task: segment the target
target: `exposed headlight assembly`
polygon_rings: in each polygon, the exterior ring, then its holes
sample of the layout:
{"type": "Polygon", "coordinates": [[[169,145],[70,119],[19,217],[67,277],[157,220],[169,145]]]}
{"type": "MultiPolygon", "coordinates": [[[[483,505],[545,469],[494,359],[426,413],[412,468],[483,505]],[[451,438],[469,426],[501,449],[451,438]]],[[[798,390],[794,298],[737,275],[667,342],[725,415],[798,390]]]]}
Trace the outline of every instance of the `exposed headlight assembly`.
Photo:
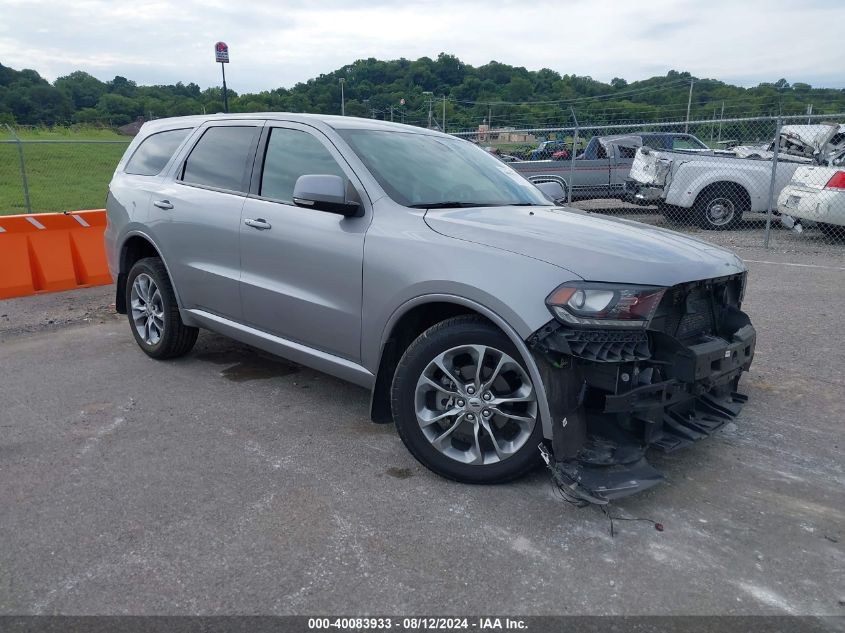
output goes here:
{"type": "Polygon", "coordinates": [[[612,327],[645,328],[653,316],[666,289],[661,287],[592,282],[567,282],[556,289],[547,297],[546,304],[554,316],[559,320],[567,324],[591,327],[612,327]]]}

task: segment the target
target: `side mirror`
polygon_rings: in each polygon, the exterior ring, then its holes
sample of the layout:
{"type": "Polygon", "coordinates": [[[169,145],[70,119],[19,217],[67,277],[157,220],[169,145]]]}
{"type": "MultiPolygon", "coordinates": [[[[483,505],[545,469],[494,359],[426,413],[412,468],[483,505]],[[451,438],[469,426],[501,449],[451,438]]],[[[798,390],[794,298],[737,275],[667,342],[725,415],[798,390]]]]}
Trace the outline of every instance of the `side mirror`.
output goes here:
{"type": "Polygon", "coordinates": [[[561,184],[555,181],[546,181],[548,182],[534,183],[537,188],[555,203],[566,200],[566,192],[561,184]]]}
{"type": "Polygon", "coordinates": [[[363,215],[363,208],[358,201],[348,200],[344,178],[334,175],[302,175],[297,180],[294,187],[293,202],[298,206],[338,214],[347,217],[357,217],[363,215]]]}

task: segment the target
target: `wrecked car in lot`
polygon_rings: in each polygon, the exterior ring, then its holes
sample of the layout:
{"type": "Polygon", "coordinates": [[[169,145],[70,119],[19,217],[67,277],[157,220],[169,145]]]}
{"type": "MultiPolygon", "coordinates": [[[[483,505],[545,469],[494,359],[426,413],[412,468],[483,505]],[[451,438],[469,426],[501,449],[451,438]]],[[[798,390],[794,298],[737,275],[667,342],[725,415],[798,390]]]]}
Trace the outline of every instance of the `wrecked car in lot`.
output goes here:
{"type": "Polygon", "coordinates": [[[802,166],[797,169],[778,197],[778,210],[781,215],[781,223],[790,228],[801,228],[803,223],[814,224],[828,237],[838,240],[845,239],[845,152],[842,152],[829,161],[829,166],[802,166]]]}
{"type": "Polygon", "coordinates": [[[393,422],[409,452],[435,473],[467,483],[497,483],[519,477],[537,464],[540,452],[570,496],[600,503],[653,486],[662,476],[645,461],[646,449],[676,450],[706,436],[737,415],[744,399],[736,390],[754,355],[755,331],[741,307],[747,272],[739,257],[706,242],[637,223],[558,207],[513,169],[471,143],[430,130],[349,117],[269,113],[175,118],[146,123],[119,163],[109,189],[106,247],[117,285],[116,308],[127,315],[131,333],[145,354],[160,360],[188,354],[203,327],[368,388],[372,393],[371,416],[375,422],[393,422]]]}
{"type": "Polygon", "coordinates": [[[532,159],[514,164],[513,168],[534,183],[557,182],[563,190],[563,200],[567,200],[569,187],[571,186],[571,199],[578,200],[600,198],[621,198],[625,192],[625,185],[637,148],[645,146],[660,149],[707,149],[706,145],[693,135],[681,133],[647,132],[635,132],[626,134],[592,137],[582,152],[577,155],[574,161],[570,160],[571,142],[568,147],[561,141],[555,141],[556,155],[566,149],[567,160],[554,159],[555,154],[549,154],[547,159],[532,159]]]}
{"type": "Polygon", "coordinates": [[[561,200],[567,200],[571,185],[573,200],[587,200],[593,198],[622,198],[625,193],[625,184],[638,147],[646,146],[661,149],[683,148],[691,150],[707,149],[706,145],[692,135],[672,132],[633,132],[629,134],[618,134],[610,136],[595,136],[589,140],[586,147],[571,161],[567,147],[567,160],[550,159],[522,161],[511,166],[533,183],[555,182],[559,184],[563,192],[561,200]]]}
{"type": "MultiPolygon", "coordinates": [[[[738,146],[728,150],[690,151],[683,150],[657,151],[644,147],[637,150],[626,186],[627,194],[644,203],[656,203],[671,221],[678,222],[689,219],[706,229],[718,230],[735,228],[741,221],[744,213],[767,211],[774,153],[774,143],[761,146],[738,146]]],[[[788,125],[781,128],[778,162],[775,170],[774,191],[776,197],[802,165],[827,164],[831,156],[845,145],[845,127],[838,124],[815,124],[811,125],[788,125]]]]}

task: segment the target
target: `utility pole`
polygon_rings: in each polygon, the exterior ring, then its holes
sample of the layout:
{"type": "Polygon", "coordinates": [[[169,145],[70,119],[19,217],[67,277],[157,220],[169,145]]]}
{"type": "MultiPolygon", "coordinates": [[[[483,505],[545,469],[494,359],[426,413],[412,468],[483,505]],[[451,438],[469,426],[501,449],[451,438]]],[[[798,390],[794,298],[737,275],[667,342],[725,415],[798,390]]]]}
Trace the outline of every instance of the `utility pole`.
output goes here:
{"type": "Polygon", "coordinates": [[[342,116],[345,116],[345,103],[344,88],[345,78],[340,78],[339,81],[341,89],[341,112],[342,116]]]}
{"type": "Polygon", "coordinates": [[[811,102],[807,107],[807,117],[808,115],[807,124],[809,125],[811,122],[811,118],[813,110],[813,105],[811,102]]]}
{"type": "Polygon", "coordinates": [[[443,111],[442,120],[442,130],[445,134],[446,132],[446,96],[444,93],[443,98],[443,102],[442,107],[443,105],[442,113],[443,111]]]}
{"type": "Polygon", "coordinates": [[[432,125],[432,103],[433,93],[429,91],[424,91],[423,94],[425,95],[429,95],[428,104],[429,105],[428,112],[428,129],[431,129],[432,125]]]}
{"type": "Polygon", "coordinates": [[[690,117],[691,102],[694,82],[694,79],[691,78],[687,109],[686,118],[685,129],[685,133],[688,133],[688,129],[690,117]]]}
{"type": "Polygon", "coordinates": [[[721,109],[719,128],[718,131],[718,139],[719,143],[721,141],[722,131],[722,125],[724,117],[724,116],[725,103],[723,99],[721,109]]]}
{"type": "Polygon", "coordinates": [[[389,108],[390,110],[390,121],[393,122],[394,120],[393,114],[394,108],[391,104],[389,108]]]}

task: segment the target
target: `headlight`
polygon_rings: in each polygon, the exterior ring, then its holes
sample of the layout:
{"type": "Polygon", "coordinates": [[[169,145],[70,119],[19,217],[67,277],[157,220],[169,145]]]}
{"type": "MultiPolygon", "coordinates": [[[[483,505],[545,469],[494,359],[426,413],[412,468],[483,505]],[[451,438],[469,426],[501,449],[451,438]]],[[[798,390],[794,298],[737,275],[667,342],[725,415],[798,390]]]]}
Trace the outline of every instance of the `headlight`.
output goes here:
{"type": "Polygon", "coordinates": [[[646,327],[653,316],[666,288],[592,282],[567,282],[556,289],[546,298],[546,303],[552,314],[562,322],[575,325],[601,327],[646,327]]]}

